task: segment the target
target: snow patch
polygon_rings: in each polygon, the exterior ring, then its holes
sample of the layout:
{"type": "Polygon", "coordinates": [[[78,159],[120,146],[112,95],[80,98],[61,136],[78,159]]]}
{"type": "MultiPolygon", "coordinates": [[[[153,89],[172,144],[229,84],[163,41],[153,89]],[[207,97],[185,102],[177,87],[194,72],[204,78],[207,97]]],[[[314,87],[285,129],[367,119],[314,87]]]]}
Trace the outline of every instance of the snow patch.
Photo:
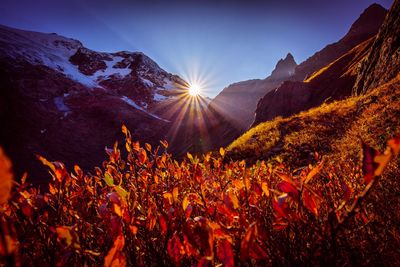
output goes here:
{"type": "Polygon", "coordinates": [[[64,117],[66,117],[71,111],[69,107],[64,103],[64,101],[63,97],[55,97],[53,100],[53,101],[55,105],[58,110],[59,111],[64,113],[64,117]]]}
{"type": "Polygon", "coordinates": [[[176,89],[176,87],[172,81],[168,79],[165,78],[164,81],[164,86],[163,84],[164,89],[169,90],[176,89]]]}
{"type": "Polygon", "coordinates": [[[144,112],[152,117],[166,122],[171,122],[169,121],[159,117],[158,116],[151,113],[146,110],[142,107],[138,105],[131,99],[126,96],[122,96],[121,99],[129,105],[135,108],[144,112]]]}
{"type": "Polygon", "coordinates": [[[169,98],[165,96],[157,93],[155,93],[153,99],[156,101],[162,101],[166,99],[167,99],[169,98]]]}
{"type": "Polygon", "coordinates": [[[148,87],[154,87],[154,83],[147,79],[143,78],[141,78],[142,82],[148,87]]]}
{"type": "Polygon", "coordinates": [[[94,80],[98,80],[99,78],[103,78],[114,75],[118,75],[120,77],[124,77],[130,74],[132,70],[127,67],[128,68],[114,68],[115,65],[124,59],[123,57],[118,56],[114,56],[111,61],[106,60],[104,61],[107,67],[103,70],[99,70],[97,71],[91,76],[94,80]]]}

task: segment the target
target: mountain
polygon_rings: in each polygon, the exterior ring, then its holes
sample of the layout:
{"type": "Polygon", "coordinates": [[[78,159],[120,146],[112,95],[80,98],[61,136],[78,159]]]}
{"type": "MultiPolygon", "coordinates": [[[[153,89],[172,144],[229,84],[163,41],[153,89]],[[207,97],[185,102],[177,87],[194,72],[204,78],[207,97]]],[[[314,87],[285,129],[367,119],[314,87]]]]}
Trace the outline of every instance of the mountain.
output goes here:
{"type": "Polygon", "coordinates": [[[103,159],[105,145],[111,146],[120,136],[120,127],[124,123],[132,130],[133,138],[156,145],[159,140],[167,138],[168,131],[175,122],[165,114],[165,105],[178,100],[184,95],[186,82],[177,76],[166,72],[147,56],[139,52],[128,52],[106,53],[93,51],[84,47],[79,41],[57,35],[26,31],[0,26],[0,121],[3,126],[0,132],[0,142],[15,163],[15,168],[18,174],[27,170],[32,174],[44,175],[40,165],[33,155],[39,154],[53,160],[60,160],[68,164],[78,163],[85,169],[100,165],[103,159]]]}
{"type": "Polygon", "coordinates": [[[294,78],[295,80],[302,81],[316,71],[320,69],[344,54],[357,45],[376,35],[386,15],[387,11],[385,8],[378,4],[373,4],[363,11],[363,12],[355,22],[351,26],[349,30],[343,38],[336,42],[328,45],[318,52],[297,66],[295,71],[294,78]]]}
{"type": "Polygon", "coordinates": [[[275,89],[278,86],[285,80],[290,78],[293,74],[294,70],[297,65],[292,55],[288,53],[285,59],[279,60],[271,74],[271,75],[264,79],[257,79],[239,82],[232,84],[225,88],[211,101],[210,106],[211,109],[220,114],[226,119],[230,121],[235,127],[242,131],[246,130],[250,125],[254,119],[254,112],[259,99],[271,90],[275,89]]]}
{"type": "MultiPolygon", "coordinates": [[[[330,85],[335,80],[350,76],[352,80],[360,76],[371,82],[360,94],[330,103],[326,103],[308,110],[284,118],[279,117],[263,122],[252,128],[232,143],[227,150],[227,159],[240,160],[246,159],[250,163],[258,160],[278,158],[294,168],[301,167],[315,161],[315,151],[326,156],[326,163],[336,169],[338,162],[358,162],[360,155],[360,139],[381,150],[385,147],[386,140],[397,134],[400,128],[400,73],[398,67],[400,63],[399,53],[400,49],[400,44],[396,35],[400,29],[398,14],[400,14],[400,1],[395,1],[383,23],[376,38],[372,38],[357,46],[341,57],[315,73],[306,81],[292,86],[311,95],[308,84],[319,83],[319,88],[330,85]],[[385,73],[384,79],[378,79],[377,73],[385,73]],[[340,71],[328,71],[335,68],[348,71],[344,73],[340,71]],[[371,62],[376,62],[375,67],[367,67],[371,62]],[[332,72],[337,74],[330,79],[332,72]]],[[[295,99],[289,91],[286,96],[295,99]]],[[[346,91],[352,89],[348,85],[346,91]]]]}
{"type": "Polygon", "coordinates": [[[270,120],[278,116],[282,116],[286,117],[299,112],[319,105],[326,101],[338,100],[350,96],[357,78],[357,69],[359,64],[367,54],[387,12],[384,8],[377,4],[373,4],[365,10],[353,24],[347,34],[337,42],[327,46],[302,63],[297,66],[291,80],[285,82],[276,89],[264,95],[257,105],[255,119],[252,125],[253,127],[261,122],[270,120]]]}

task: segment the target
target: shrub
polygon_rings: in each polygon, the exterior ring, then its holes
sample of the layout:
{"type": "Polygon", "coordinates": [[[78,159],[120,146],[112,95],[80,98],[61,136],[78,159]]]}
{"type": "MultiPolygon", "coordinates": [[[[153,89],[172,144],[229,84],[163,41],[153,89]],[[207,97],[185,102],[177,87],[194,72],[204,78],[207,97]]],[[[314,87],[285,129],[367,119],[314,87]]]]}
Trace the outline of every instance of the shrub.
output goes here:
{"type": "MultiPolygon", "coordinates": [[[[124,125],[122,129],[126,139],[123,157],[117,143],[110,149],[106,149],[109,159],[91,173],[85,174],[77,165],[70,174],[62,163],[48,161],[42,157],[37,156],[49,169],[52,179],[46,192],[27,183],[26,176],[14,186],[8,201],[1,203],[1,232],[0,248],[1,262],[16,265],[31,265],[52,266],[56,265],[83,266],[101,265],[108,266],[141,265],[195,265],[202,266],[222,264],[226,266],[245,265],[330,265],[362,262],[368,264],[369,255],[361,250],[351,250],[359,244],[343,245],[349,236],[358,235],[358,242],[364,242],[370,237],[359,235],[359,228],[366,228],[375,216],[368,208],[366,198],[370,196],[377,180],[392,158],[398,154],[400,149],[400,136],[389,141],[387,150],[381,154],[364,144],[363,166],[358,166],[354,163],[342,163],[350,177],[338,177],[334,169],[327,169],[323,158],[316,155],[317,164],[292,171],[281,162],[269,163],[262,161],[248,167],[244,161],[224,162],[225,150],[221,148],[218,155],[208,153],[200,157],[187,154],[187,158],[178,163],[167,151],[168,143],[164,141],[156,149],[147,143],[142,147],[131,139],[130,133],[124,125]]],[[[0,152],[0,165],[8,167],[5,157],[0,152]]],[[[10,192],[6,187],[5,200],[10,192]]]]}

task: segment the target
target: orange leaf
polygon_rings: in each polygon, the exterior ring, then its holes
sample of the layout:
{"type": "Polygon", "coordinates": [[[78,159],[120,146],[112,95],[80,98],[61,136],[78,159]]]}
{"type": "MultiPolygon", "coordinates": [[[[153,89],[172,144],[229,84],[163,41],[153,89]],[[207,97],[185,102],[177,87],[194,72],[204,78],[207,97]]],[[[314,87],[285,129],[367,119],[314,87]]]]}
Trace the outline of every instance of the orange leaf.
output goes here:
{"type": "Polygon", "coordinates": [[[39,155],[36,155],[37,159],[39,159],[42,163],[43,165],[47,166],[51,169],[53,173],[55,172],[55,168],[54,164],[50,162],[46,159],[43,157],[39,155]]]}
{"type": "Polygon", "coordinates": [[[179,192],[178,187],[175,187],[172,192],[172,194],[174,202],[177,202],[178,200],[179,192]]]}
{"type": "Polygon", "coordinates": [[[126,126],[124,125],[122,125],[122,132],[125,136],[126,135],[128,134],[128,130],[126,126]]]}
{"type": "Polygon", "coordinates": [[[182,207],[185,212],[190,202],[189,200],[189,196],[185,196],[182,202],[182,207]]]}
{"type": "Polygon", "coordinates": [[[266,182],[263,182],[261,186],[262,190],[267,197],[269,196],[269,190],[268,186],[266,182]]]}
{"type": "Polygon", "coordinates": [[[394,138],[389,140],[388,143],[389,146],[392,150],[394,155],[397,156],[400,152],[400,135],[398,135],[398,136],[394,138]]]}
{"type": "Polygon", "coordinates": [[[150,144],[146,143],[145,142],[145,146],[147,150],[147,151],[151,152],[152,147],[151,146],[150,144]]]}
{"type": "Polygon", "coordinates": [[[375,156],[374,160],[378,165],[376,169],[375,170],[374,175],[377,176],[381,175],[388,164],[392,157],[390,150],[388,150],[387,153],[382,154],[378,155],[375,156]]]}
{"type": "Polygon", "coordinates": [[[169,148],[168,147],[168,142],[164,140],[159,142],[164,146],[165,149],[169,148]]]}
{"type": "Polygon", "coordinates": [[[133,144],[133,148],[135,151],[139,151],[140,150],[140,146],[139,142],[134,142],[133,144]]]}
{"type": "Polygon", "coordinates": [[[323,166],[323,161],[320,162],[320,163],[309,172],[303,181],[304,184],[307,184],[313,177],[319,173],[323,166]]]}
{"type": "Polygon", "coordinates": [[[6,156],[1,148],[0,149],[0,205],[4,203],[8,200],[9,197],[11,192],[12,182],[13,176],[11,170],[11,163],[9,159],[6,156]]]}
{"type": "Polygon", "coordinates": [[[58,240],[65,240],[66,243],[69,247],[72,243],[73,239],[71,232],[71,227],[64,226],[60,226],[56,228],[56,232],[58,236],[58,240]]]}
{"type": "Polygon", "coordinates": [[[104,265],[105,267],[114,266],[126,266],[126,261],[124,255],[123,257],[122,249],[124,248],[125,242],[124,236],[121,233],[114,241],[114,243],[112,247],[104,259],[104,265]]]}
{"type": "Polygon", "coordinates": [[[144,149],[140,149],[138,157],[139,157],[139,161],[142,165],[143,164],[147,161],[147,153],[144,149]]]}

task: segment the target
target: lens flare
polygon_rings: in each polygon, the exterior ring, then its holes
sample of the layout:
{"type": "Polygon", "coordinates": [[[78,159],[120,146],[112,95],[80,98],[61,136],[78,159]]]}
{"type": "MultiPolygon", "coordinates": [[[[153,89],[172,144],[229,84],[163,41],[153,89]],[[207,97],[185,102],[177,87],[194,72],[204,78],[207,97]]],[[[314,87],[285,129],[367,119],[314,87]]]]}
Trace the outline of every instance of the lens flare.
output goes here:
{"type": "Polygon", "coordinates": [[[200,94],[201,90],[200,86],[197,84],[191,84],[188,89],[188,91],[189,95],[194,96],[198,96],[200,94]]]}

